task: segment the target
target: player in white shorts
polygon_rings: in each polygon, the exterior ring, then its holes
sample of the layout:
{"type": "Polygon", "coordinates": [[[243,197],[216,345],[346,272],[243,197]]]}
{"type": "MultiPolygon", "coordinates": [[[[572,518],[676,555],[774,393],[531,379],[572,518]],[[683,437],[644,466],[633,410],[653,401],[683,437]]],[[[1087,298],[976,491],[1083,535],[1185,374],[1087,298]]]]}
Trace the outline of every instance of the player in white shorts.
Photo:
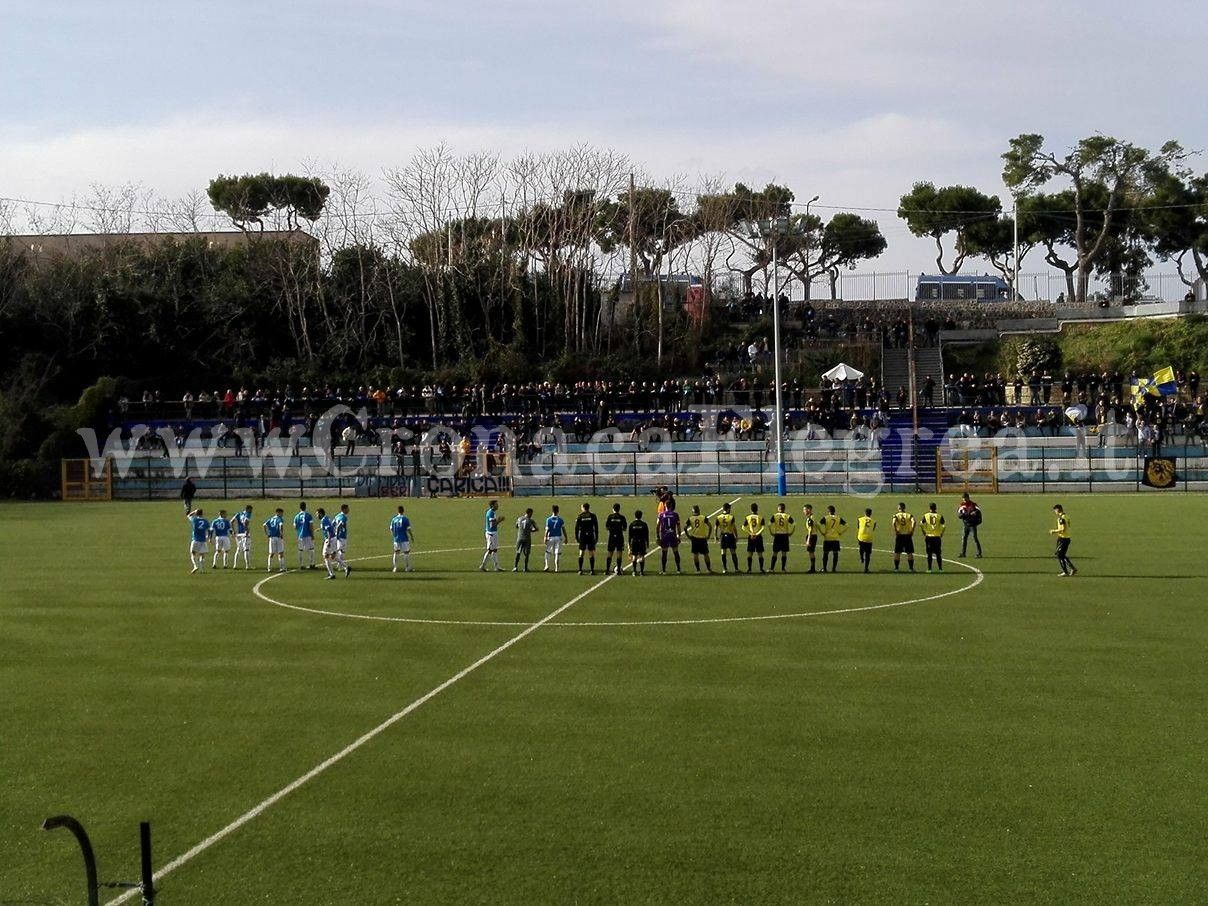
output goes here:
{"type": "Polygon", "coordinates": [[[274,557],[278,557],[279,571],[286,572],[284,539],[284,531],[285,523],[283,509],[277,508],[274,515],[264,522],[264,528],[268,541],[268,552],[267,571],[271,571],[274,557]]]}
{"type": "Polygon", "coordinates": [[[190,525],[191,532],[190,553],[191,572],[195,573],[204,570],[205,559],[208,547],[207,542],[210,532],[210,522],[204,518],[203,510],[199,508],[186,514],[186,518],[190,525]]]}
{"type": "Polygon", "coordinates": [[[306,502],[302,501],[299,505],[299,511],[295,516],[293,522],[297,538],[299,570],[304,568],[304,562],[308,557],[310,569],[316,569],[314,526],[314,520],[312,514],[308,512],[306,502]]]}
{"type": "Polygon", "coordinates": [[[335,534],[335,544],[334,553],[337,566],[342,569],[346,577],[350,577],[351,567],[346,560],[346,555],[348,539],[348,525],[349,505],[342,504],[339,511],[333,518],[333,522],[335,534]]]}
{"type": "Polygon", "coordinates": [[[399,506],[396,514],[390,522],[390,527],[393,543],[392,572],[397,572],[399,568],[399,555],[402,555],[404,570],[408,572],[414,571],[411,562],[411,551],[413,536],[413,529],[409,519],[405,514],[404,506],[399,506]]]}
{"type": "Polygon", "coordinates": [[[485,515],[484,525],[485,541],[485,551],[479,567],[480,571],[486,571],[488,561],[493,563],[495,571],[502,571],[499,561],[498,552],[499,541],[498,536],[498,529],[502,519],[498,512],[498,500],[491,500],[485,515]]]}
{"type": "Polygon", "coordinates": [[[217,568],[220,554],[222,561],[222,568],[228,568],[228,558],[231,548],[231,539],[232,523],[227,517],[225,509],[219,511],[219,515],[211,522],[211,533],[214,543],[214,552],[212,564],[212,568],[217,568]]]}
{"type": "Polygon", "coordinates": [[[565,521],[559,514],[559,506],[553,505],[551,515],[546,519],[544,538],[545,544],[544,571],[549,571],[551,556],[553,560],[553,568],[555,572],[559,571],[561,550],[566,537],[565,521]]]}
{"type": "Polygon", "coordinates": [[[235,550],[233,568],[238,568],[239,556],[243,555],[245,569],[250,570],[250,561],[252,546],[250,527],[252,515],[252,506],[248,505],[241,511],[236,513],[232,520],[235,538],[235,550]]]}

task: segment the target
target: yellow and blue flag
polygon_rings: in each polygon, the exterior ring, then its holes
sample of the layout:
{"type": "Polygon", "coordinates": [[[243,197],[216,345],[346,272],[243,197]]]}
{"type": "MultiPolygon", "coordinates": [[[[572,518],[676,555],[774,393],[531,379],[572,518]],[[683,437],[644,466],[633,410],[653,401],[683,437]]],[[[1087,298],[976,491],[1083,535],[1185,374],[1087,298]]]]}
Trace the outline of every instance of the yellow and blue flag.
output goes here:
{"type": "Polygon", "coordinates": [[[1152,384],[1155,386],[1157,395],[1166,396],[1175,395],[1178,389],[1175,374],[1172,368],[1168,366],[1154,373],[1152,384]]]}

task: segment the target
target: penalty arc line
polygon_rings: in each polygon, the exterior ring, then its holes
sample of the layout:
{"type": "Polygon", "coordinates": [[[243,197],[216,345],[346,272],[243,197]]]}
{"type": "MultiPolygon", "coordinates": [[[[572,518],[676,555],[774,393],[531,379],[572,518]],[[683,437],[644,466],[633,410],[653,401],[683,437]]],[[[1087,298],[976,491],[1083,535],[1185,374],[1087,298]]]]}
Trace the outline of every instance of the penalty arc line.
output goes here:
{"type": "MultiPolygon", "coordinates": [[[[566,611],[574,605],[615,578],[615,574],[609,574],[539,620],[528,625],[520,632],[444,681],[349,744],[185,852],[170,861],[153,873],[153,880],[157,882],[256,818],[287,796],[351,755],[431,700],[566,611]]],[[[129,901],[141,893],[136,887],[106,902],[106,906],[118,906],[129,901]]]]}

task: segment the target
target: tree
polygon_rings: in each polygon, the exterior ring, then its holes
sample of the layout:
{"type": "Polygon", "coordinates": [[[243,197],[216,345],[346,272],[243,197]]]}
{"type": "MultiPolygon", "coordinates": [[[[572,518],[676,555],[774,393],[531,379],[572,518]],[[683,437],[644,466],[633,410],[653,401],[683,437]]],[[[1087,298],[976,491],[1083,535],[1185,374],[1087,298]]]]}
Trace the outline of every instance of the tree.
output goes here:
{"type": "Polygon", "coordinates": [[[998,196],[988,196],[973,187],[955,185],[938,188],[931,182],[916,182],[909,193],[902,196],[897,214],[915,236],[933,238],[937,248],[936,267],[944,274],[958,273],[968,254],[977,254],[979,230],[999,218],[1002,208],[998,196]],[[944,265],[945,251],[943,237],[950,233],[954,234],[953,259],[949,268],[944,265]]]}
{"type": "Polygon", "coordinates": [[[809,300],[811,283],[817,277],[834,273],[843,268],[854,268],[859,261],[875,258],[885,251],[887,243],[876,222],[849,212],[836,213],[825,225],[816,214],[798,215],[790,219],[789,226],[795,234],[788,252],[783,259],[785,265],[793,275],[803,282],[805,289],[805,298],[809,300]]]}
{"type": "Polygon", "coordinates": [[[263,233],[266,218],[276,215],[284,219],[285,228],[291,231],[300,229],[299,220],[315,221],[321,216],[330,190],[319,178],[288,175],[278,176],[262,173],[235,177],[221,175],[210,181],[207,194],[215,210],[227,214],[238,228],[250,233],[252,225],[263,233]]]}
{"type": "Polygon", "coordinates": [[[1181,279],[1187,286],[1194,286],[1194,281],[1185,273],[1184,260],[1189,253],[1198,277],[1208,284],[1208,173],[1196,176],[1189,170],[1176,167],[1157,171],[1152,176],[1152,192],[1147,200],[1140,229],[1151,243],[1154,251],[1162,261],[1174,260],[1181,279]]]}
{"type": "Polygon", "coordinates": [[[1099,258],[1104,254],[1112,233],[1113,223],[1131,198],[1144,193],[1148,182],[1165,168],[1186,156],[1177,142],[1167,142],[1156,155],[1132,143],[1101,135],[1081,139],[1070,152],[1062,154],[1046,149],[1043,136],[1036,134],[1021,134],[1009,142],[1009,150],[1003,154],[1003,182],[1017,195],[1039,191],[1058,178],[1068,184],[1073,224],[1067,240],[1073,250],[1076,279],[1072,296],[1080,302],[1086,301],[1091,275],[1099,258]],[[1097,204],[1092,201],[1092,196],[1102,199],[1097,204]]]}

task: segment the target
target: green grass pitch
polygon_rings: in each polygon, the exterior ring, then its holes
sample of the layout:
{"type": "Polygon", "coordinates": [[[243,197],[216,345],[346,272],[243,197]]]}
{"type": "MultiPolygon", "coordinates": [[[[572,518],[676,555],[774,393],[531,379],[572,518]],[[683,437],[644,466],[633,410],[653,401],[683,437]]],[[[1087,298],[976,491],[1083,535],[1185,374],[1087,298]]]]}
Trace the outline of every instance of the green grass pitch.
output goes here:
{"type": "MultiPolygon", "coordinates": [[[[1059,580],[1048,533],[1054,497],[984,497],[986,558],[965,561],[984,572],[984,582],[945,597],[865,610],[973,586],[975,572],[952,565],[943,575],[893,574],[890,554],[877,551],[872,576],[858,574],[853,533],[845,539],[841,574],[803,575],[796,537],[788,576],[577,577],[572,547],[559,575],[477,572],[484,501],[404,500],[417,531],[415,574],[390,574],[387,524],[397,501],[351,500],[351,579],[327,582],[319,571],[267,580],[260,594],[297,608],[436,622],[352,619],[278,607],[252,592],[264,580],[265,541],[257,536],[253,570],[187,574],[187,526],[178,503],[0,505],[0,902],[82,903],[83,872],[73,840],[38,829],[45,816],[77,815],[92,834],[104,880],[137,877],[137,821],[151,820],[158,868],[219,830],[525,629],[597,585],[549,624],[542,625],[160,880],[159,904],[429,903],[1204,902],[1208,897],[1208,497],[1177,495],[1086,495],[1061,498],[1071,516],[1079,576],[1059,580]],[[803,612],[789,619],[731,619],[803,612]]],[[[815,499],[835,503],[850,522],[870,504],[881,521],[878,549],[889,547],[889,517],[898,497],[815,499]]],[[[550,500],[504,500],[503,543],[526,505],[544,517],[550,500]]],[[[959,526],[949,526],[945,554],[959,554],[959,526]]],[[[721,498],[680,501],[714,510],[721,498]]],[[[955,498],[938,498],[951,524],[955,498]]],[[[253,501],[259,524],[272,501],[253,501]]],[[[917,516],[930,498],[906,498],[917,516]]],[[[580,500],[557,501],[572,519],[580,500]]]]}

